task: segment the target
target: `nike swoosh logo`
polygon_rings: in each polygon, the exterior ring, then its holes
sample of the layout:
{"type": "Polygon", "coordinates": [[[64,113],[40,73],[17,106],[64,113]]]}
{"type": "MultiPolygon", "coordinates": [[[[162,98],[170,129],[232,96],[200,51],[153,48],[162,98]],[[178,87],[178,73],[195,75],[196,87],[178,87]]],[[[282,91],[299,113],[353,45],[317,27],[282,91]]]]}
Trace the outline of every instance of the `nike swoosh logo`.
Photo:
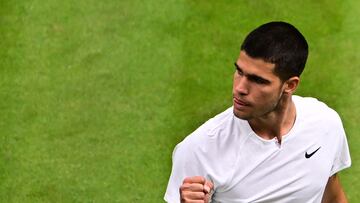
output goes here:
{"type": "Polygon", "coordinates": [[[305,154],[305,158],[309,159],[309,158],[315,154],[321,147],[317,148],[316,150],[309,154],[306,152],[305,154]]]}

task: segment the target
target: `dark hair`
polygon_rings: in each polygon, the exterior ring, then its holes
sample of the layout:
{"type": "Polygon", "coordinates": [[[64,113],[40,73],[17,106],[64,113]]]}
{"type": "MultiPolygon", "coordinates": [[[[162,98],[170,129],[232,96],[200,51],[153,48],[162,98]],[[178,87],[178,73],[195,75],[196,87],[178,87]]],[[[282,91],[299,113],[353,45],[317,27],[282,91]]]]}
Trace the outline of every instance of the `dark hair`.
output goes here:
{"type": "Polygon", "coordinates": [[[269,22],[257,28],[250,33],[248,35],[241,46],[241,50],[246,52],[246,54],[253,58],[259,58],[267,62],[274,63],[275,65],[274,73],[283,81],[284,81],[294,76],[300,76],[305,66],[308,54],[308,45],[306,40],[302,34],[291,24],[283,22],[269,22]]]}

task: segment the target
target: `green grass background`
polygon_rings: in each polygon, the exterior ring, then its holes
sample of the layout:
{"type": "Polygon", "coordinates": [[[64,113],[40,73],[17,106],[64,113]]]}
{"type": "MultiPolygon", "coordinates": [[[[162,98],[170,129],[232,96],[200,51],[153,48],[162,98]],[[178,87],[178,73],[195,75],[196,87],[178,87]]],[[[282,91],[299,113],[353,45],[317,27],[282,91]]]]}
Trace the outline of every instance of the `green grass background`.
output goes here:
{"type": "Polygon", "coordinates": [[[324,101],[339,112],[343,119],[351,149],[353,166],[340,174],[350,202],[360,202],[359,187],[359,151],[358,126],[360,110],[360,57],[360,28],[359,23],[360,3],[352,0],[310,1],[270,1],[254,0],[250,1],[160,0],[143,1],[137,0],[102,0],[54,1],[30,0],[26,1],[0,0],[0,202],[162,202],[171,168],[171,154],[174,146],[203,122],[231,105],[231,95],[233,64],[238,55],[240,43],[248,32],[263,23],[274,20],[288,21],[298,27],[307,38],[310,46],[310,56],[297,94],[316,97],[324,101]]]}

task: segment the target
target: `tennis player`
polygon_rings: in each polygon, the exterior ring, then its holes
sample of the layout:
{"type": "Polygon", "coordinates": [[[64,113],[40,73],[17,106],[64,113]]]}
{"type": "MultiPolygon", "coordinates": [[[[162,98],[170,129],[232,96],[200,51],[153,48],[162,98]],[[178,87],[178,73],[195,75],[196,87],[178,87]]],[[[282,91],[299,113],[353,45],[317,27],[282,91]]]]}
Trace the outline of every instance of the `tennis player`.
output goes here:
{"type": "Polygon", "coordinates": [[[188,202],[196,203],[200,202],[245,203],[250,202],[315,203],[326,202],[333,203],[348,202],[339,180],[338,172],[351,165],[351,161],[346,136],[339,115],[324,103],[314,98],[293,95],[300,82],[300,76],[305,66],[308,54],[308,45],[304,37],[293,25],[283,22],[271,22],[260,26],[254,30],[247,36],[242,44],[239,56],[234,65],[235,70],[233,80],[233,105],[229,108],[207,121],[175,147],[173,154],[173,164],[170,178],[164,199],[169,203],[188,202]]]}

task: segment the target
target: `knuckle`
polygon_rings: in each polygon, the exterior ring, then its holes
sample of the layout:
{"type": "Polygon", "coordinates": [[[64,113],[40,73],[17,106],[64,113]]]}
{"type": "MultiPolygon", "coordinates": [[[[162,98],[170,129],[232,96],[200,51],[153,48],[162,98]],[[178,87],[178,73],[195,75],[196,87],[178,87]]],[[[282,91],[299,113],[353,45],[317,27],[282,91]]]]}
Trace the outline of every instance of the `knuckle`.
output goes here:
{"type": "Polygon", "coordinates": [[[179,189],[181,190],[179,191],[183,191],[185,189],[185,185],[183,185],[185,184],[181,185],[179,189]]]}
{"type": "Polygon", "coordinates": [[[183,184],[188,182],[189,181],[189,177],[186,177],[185,179],[184,177],[183,184]]]}
{"type": "Polygon", "coordinates": [[[187,196],[181,196],[181,202],[187,203],[185,202],[189,202],[192,200],[187,196]]]}

